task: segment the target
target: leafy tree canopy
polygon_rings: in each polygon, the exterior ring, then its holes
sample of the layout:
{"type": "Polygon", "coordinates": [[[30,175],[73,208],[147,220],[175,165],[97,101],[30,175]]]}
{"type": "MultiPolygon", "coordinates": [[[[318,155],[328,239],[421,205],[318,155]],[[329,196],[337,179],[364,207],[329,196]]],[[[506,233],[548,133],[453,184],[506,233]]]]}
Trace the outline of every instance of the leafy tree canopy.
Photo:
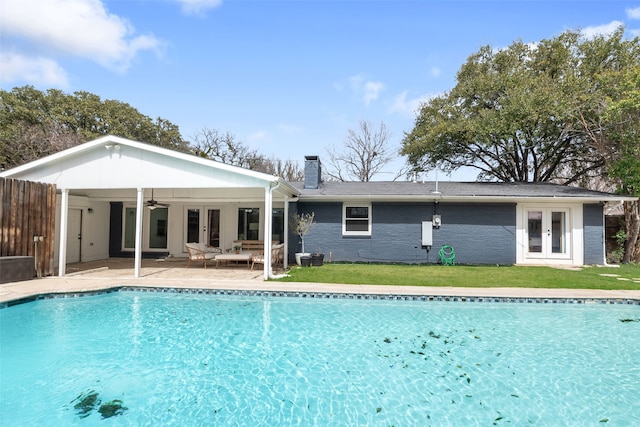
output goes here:
{"type": "Polygon", "coordinates": [[[102,100],[97,95],[82,91],[75,92],[71,95],[52,88],[43,93],[31,86],[24,86],[8,91],[0,90],[0,165],[6,168],[14,167],[86,141],[110,134],[185,152],[191,151],[188,142],[182,138],[178,126],[160,117],[154,120],[144,115],[128,104],[113,100],[102,100]]]}
{"type": "Polygon", "coordinates": [[[568,31],[557,37],[534,44],[516,42],[505,49],[497,50],[487,46],[470,56],[457,75],[457,84],[450,92],[432,99],[422,106],[413,128],[403,139],[401,153],[408,156],[410,165],[417,170],[439,167],[449,172],[464,166],[477,168],[480,179],[503,181],[552,181],[566,184],[577,183],[584,184],[594,177],[607,172],[626,182],[619,171],[627,168],[637,150],[638,109],[637,98],[638,67],[640,63],[640,39],[627,40],[623,38],[624,31],[622,27],[611,35],[585,39],[578,32],[568,31]]]}

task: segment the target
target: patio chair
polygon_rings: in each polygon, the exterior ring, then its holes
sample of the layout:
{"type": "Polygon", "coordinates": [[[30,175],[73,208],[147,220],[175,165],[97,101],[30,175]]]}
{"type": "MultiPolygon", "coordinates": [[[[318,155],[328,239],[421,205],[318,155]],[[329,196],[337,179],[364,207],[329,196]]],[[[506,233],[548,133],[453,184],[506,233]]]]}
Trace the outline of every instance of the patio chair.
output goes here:
{"type": "MultiPolygon", "coordinates": [[[[271,263],[274,268],[279,264],[283,263],[284,255],[284,243],[272,245],[271,252],[271,263]]],[[[264,253],[257,253],[252,256],[252,261],[251,270],[253,270],[255,264],[264,264],[264,253]]]]}
{"type": "Polygon", "coordinates": [[[214,260],[217,255],[222,253],[222,249],[208,246],[202,243],[186,243],[185,246],[188,254],[187,267],[188,268],[191,261],[203,261],[203,265],[206,270],[206,264],[208,260],[214,260]]]}

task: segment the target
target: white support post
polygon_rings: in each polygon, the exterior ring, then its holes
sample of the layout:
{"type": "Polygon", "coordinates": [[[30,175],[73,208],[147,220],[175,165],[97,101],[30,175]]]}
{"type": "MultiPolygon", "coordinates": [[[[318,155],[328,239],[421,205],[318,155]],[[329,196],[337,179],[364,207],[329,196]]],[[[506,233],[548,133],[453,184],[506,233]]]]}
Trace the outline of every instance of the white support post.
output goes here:
{"type": "Polygon", "coordinates": [[[69,196],[69,189],[62,189],[61,197],[60,224],[59,247],[58,276],[63,277],[66,273],[66,258],[67,240],[68,218],[69,196]]]}
{"type": "Polygon", "coordinates": [[[264,279],[267,280],[272,274],[271,260],[272,256],[271,252],[272,244],[272,195],[271,186],[267,186],[265,189],[265,204],[264,227],[264,279]]]}
{"type": "Polygon", "coordinates": [[[144,207],[143,202],[144,190],[141,188],[137,188],[137,198],[136,221],[135,248],[135,254],[134,275],[136,278],[140,277],[141,264],[142,230],[143,222],[142,224],[143,212],[144,207]]]}

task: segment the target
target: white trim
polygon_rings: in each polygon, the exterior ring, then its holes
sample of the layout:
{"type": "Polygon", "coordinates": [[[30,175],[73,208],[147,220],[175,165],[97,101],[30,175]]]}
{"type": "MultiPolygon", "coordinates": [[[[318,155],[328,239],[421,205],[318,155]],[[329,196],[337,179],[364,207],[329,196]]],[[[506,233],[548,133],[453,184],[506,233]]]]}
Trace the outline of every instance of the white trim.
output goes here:
{"type": "MultiPolygon", "coordinates": [[[[372,232],[372,203],[364,203],[344,202],[342,209],[342,236],[371,236],[372,232]],[[347,218],[347,208],[353,208],[355,207],[366,207],[368,212],[368,218],[366,219],[368,228],[367,231],[348,231],[346,226],[347,218]]],[[[366,221],[363,218],[362,222],[366,221]]]]}

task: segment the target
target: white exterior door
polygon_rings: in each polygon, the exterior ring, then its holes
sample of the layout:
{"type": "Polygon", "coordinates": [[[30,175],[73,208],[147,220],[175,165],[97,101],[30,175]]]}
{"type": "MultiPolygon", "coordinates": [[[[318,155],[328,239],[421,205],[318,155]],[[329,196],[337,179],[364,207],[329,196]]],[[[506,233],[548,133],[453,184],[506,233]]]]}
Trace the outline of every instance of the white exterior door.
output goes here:
{"type": "Polygon", "coordinates": [[[210,246],[216,247],[220,247],[221,243],[221,209],[217,207],[207,206],[192,206],[190,207],[185,207],[185,243],[202,242],[210,246]]]}
{"type": "Polygon", "coordinates": [[[542,208],[532,208],[527,210],[527,224],[525,230],[527,237],[527,256],[533,258],[548,258],[569,259],[571,247],[569,243],[571,239],[568,209],[542,208]]]}
{"type": "Polygon", "coordinates": [[[66,262],[71,263],[80,262],[81,260],[82,225],[82,210],[70,208],[68,211],[67,242],[66,262]]]}
{"type": "Polygon", "coordinates": [[[582,206],[575,206],[518,205],[517,238],[517,257],[518,263],[529,264],[582,264],[583,255],[582,206]]]}

